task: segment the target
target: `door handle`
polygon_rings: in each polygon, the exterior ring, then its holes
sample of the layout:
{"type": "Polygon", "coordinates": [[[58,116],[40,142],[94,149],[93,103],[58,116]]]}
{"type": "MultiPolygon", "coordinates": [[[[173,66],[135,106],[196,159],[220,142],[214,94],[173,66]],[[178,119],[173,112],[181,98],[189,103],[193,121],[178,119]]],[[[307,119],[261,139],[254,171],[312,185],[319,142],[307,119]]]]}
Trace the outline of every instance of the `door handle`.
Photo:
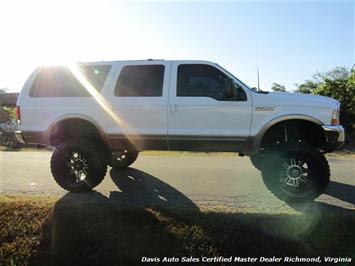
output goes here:
{"type": "Polygon", "coordinates": [[[170,107],[170,112],[172,113],[176,112],[177,108],[177,104],[171,104],[170,107]]]}

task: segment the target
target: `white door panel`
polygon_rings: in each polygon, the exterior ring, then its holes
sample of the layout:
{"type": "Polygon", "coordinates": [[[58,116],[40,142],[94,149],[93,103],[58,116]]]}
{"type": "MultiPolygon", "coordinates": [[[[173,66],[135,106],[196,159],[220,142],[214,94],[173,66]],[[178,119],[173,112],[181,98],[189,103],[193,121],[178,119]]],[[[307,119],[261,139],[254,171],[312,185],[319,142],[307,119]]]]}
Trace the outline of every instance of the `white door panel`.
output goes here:
{"type": "Polygon", "coordinates": [[[136,99],[132,100],[114,100],[113,108],[114,112],[118,119],[122,123],[112,120],[114,119],[109,119],[107,131],[108,134],[128,134],[151,135],[167,135],[167,105],[162,103],[158,101],[147,100],[143,102],[143,101],[136,99]],[[141,104],[136,104],[138,100],[141,104]]]}
{"type": "Polygon", "coordinates": [[[215,103],[207,104],[202,104],[206,99],[201,98],[199,103],[194,105],[184,104],[176,104],[176,111],[170,113],[169,122],[169,135],[185,135],[208,136],[241,136],[245,137],[249,135],[250,127],[250,106],[247,105],[243,106],[239,106],[231,104],[226,105],[215,103]]]}
{"type": "MultiPolygon", "coordinates": [[[[168,136],[206,136],[239,137],[244,138],[249,136],[250,130],[252,110],[252,103],[249,91],[245,91],[247,95],[247,101],[229,101],[219,100],[209,97],[195,97],[177,96],[177,71],[179,63],[175,62],[172,66],[172,75],[170,89],[169,106],[168,136]]],[[[220,70],[224,75],[230,76],[226,72],[214,65],[210,65],[220,70]]]]}
{"type": "MultiPolygon", "coordinates": [[[[167,134],[167,117],[168,107],[167,103],[170,71],[171,62],[157,61],[150,61],[152,62],[147,62],[143,65],[164,65],[165,69],[164,70],[163,91],[161,97],[142,97],[138,96],[132,97],[127,97],[115,96],[114,89],[110,92],[111,94],[109,98],[111,99],[112,109],[115,115],[121,123],[121,125],[113,119],[109,119],[107,125],[107,133],[112,134],[157,135],[163,135],[165,138],[167,134]]],[[[135,65],[139,65],[133,62],[117,66],[113,87],[114,88],[123,66],[135,65]]]]}

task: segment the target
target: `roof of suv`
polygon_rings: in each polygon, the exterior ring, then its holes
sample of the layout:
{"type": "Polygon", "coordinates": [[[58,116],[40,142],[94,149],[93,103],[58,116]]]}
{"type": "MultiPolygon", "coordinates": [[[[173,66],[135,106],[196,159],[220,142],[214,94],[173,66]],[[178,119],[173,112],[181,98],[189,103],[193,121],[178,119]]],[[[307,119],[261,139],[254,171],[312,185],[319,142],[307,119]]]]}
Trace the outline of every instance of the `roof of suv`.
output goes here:
{"type": "Polygon", "coordinates": [[[139,63],[146,62],[181,62],[185,63],[192,62],[197,63],[195,62],[206,63],[211,63],[215,64],[215,63],[210,61],[204,60],[174,60],[156,59],[139,59],[137,60],[124,60],[108,61],[104,61],[82,62],[78,62],[78,64],[99,64],[110,63],[108,64],[126,62],[132,63],[133,62],[139,63]]]}

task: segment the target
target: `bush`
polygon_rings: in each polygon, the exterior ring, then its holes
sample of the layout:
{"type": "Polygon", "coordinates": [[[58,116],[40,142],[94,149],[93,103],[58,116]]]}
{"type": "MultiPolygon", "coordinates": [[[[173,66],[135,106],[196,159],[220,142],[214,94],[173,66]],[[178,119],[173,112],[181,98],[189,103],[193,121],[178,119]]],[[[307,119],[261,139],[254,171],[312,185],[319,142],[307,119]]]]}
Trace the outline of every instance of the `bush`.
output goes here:
{"type": "Polygon", "coordinates": [[[340,101],[341,105],[340,120],[342,124],[346,126],[355,122],[355,70],[350,70],[344,67],[338,67],[328,72],[320,73],[316,73],[311,80],[307,80],[302,84],[298,85],[298,92],[305,93],[309,93],[326,96],[333,98],[340,101]]]}

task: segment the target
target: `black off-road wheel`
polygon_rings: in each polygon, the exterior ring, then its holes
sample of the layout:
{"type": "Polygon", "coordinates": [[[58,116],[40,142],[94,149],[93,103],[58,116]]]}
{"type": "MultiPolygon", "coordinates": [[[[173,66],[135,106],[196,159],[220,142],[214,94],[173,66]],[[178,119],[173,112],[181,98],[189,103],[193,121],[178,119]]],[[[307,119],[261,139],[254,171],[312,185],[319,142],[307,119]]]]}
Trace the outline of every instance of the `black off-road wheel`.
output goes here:
{"type": "Polygon", "coordinates": [[[51,159],[51,168],[52,174],[55,180],[63,189],[74,192],[86,192],[91,190],[101,182],[105,176],[107,168],[107,163],[104,156],[97,145],[90,141],[82,140],[70,140],[60,144],[53,153],[51,159]]]}
{"type": "Polygon", "coordinates": [[[330,171],[328,163],[324,155],[315,148],[309,145],[300,143],[294,144],[284,144],[276,149],[265,154],[264,161],[262,168],[262,177],[266,186],[275,196],[284,201],[290,203],[303,203],[312,201],[325,191],[330,179],[330,171]]]}
{"type": "Polygon", "coordinates": [[[109,161],[109,165],[114,168],[117,169],[122,169],[126,168],[135,162],[138,156],[139,152],[135,150],[123,150],[125,151],[121,151],[113,152],[109,161]]]}

